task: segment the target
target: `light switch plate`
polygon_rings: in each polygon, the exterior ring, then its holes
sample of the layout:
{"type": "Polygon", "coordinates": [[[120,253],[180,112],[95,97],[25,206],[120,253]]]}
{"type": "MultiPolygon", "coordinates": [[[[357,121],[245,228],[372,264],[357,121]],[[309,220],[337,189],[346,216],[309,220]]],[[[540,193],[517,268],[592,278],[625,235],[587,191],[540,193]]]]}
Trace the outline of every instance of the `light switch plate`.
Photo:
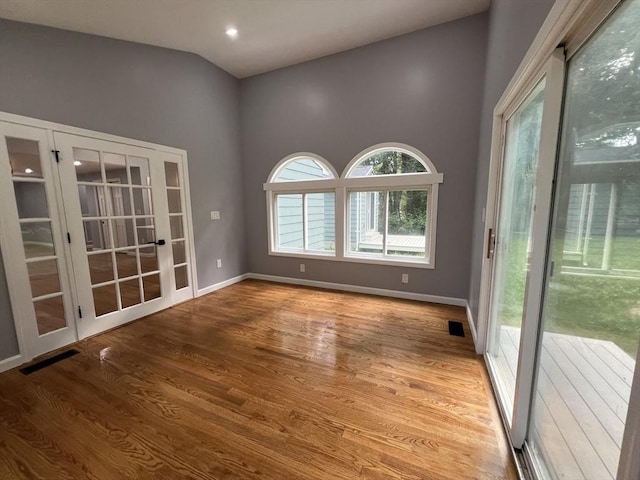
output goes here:
{"type": "Polygon", "coordinates": [[[211,220],[219,220],[220,218],[220,211],[211,211],[210,216],[211,214],[211,220]]]}

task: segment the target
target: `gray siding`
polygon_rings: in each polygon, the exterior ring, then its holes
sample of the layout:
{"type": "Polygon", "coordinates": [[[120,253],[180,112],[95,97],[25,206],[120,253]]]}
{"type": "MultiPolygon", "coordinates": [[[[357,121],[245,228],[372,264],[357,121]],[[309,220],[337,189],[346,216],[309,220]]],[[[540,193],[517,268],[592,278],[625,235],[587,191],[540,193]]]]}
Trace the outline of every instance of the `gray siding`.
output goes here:
{"type": "MultiPolygon", "coordinates": [[[[335,193],[315,193],[307,195],[308,249],[325,251],[335,244],[335,193]]],[[[280,248],[304,249],[304,243],[302,199],[302,195],[279,195],[278,200],[278,241],[280,248]]],[[[301,159],[290,163],[277,176],[278,181],[310,180],[327,178],[331,178],[313,159],[301,159]]]]}

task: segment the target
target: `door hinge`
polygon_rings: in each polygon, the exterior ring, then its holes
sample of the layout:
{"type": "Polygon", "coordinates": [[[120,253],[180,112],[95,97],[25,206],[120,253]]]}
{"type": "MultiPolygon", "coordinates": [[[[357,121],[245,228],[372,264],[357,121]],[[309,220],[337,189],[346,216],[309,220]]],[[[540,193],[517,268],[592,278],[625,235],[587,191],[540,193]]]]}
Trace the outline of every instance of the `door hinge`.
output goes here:
{"type": "Polygon", "coordinates": [[[67,239],[69,244],[71,244],[71,237],[69,232],[67,232],[67,239]]]}
{"type": "Polygon", "coordinates": [[[59,155],[60,151],[58,150],[52,150],[52,153],[54,153],[56,159],[56,163],[59,163],[60,161],[60,157],[59,155]]]}
{"type": "Polygon", "coordinates": [[[79,318],[82,318],[82,311],[80,306],[78,306],[78,312],[79,318]]]}

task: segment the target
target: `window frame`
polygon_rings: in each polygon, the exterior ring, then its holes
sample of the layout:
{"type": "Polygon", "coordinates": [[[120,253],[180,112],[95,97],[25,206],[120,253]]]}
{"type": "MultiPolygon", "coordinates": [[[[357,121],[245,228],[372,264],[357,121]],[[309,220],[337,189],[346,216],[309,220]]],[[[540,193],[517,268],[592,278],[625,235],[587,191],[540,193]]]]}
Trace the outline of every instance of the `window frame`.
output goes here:
{"type": "Polygon", "coordinates": [[[288,256],[295,255],[299,255],[328,258],[335,257],[335,247],[333,251],[327,251],[312,249],[308,248],[308,227],[307,223],[308,215],[307,209],[308,209],[307,195],[316,194],[335,194],[335,190],[329,189],[325,189],[318,191],[311,191],[307,190],[299,191],[275,192],[271,195],[272,207],[270,210],[271,214],[270,222],[272,226],[273,244],[276,248],[277,254],[282,254],[288,256]],[[302,236],[303,245],[302,249],[291,249],[279,247],[279,237],[278,206],[278,195],[302,195],[302,218],[303,238],[302,236]]]}
{"type": "MultiPolygon", "coordinates": [[[[435,242],[435,235],[431,235],[429,218],[435,214],[435,210],[432,206],[432,197],[434,185],[423,187],[399,188],[401,187],[367,189],[349,188],[346,189],[346,205],[347,211],[345,229],[345,251],[344,255],[348,261],[356,261],[353,259],[366,259],[368,263],[375,263],[371,261],[382,261],[385,263],[393,262],[394,264],[403,263],[420,264],[429,263],[430,246],[431,242],[435,242]],[[425,212],[427,219],[425,227],[425,255],[418,257],[391,255],[386,252],[388,245],[387,243],[389,226],[389,192],[405,192],[407,191],[418,191],[427,193],[427,207],[425,212]],[[385,205],[385,210],[383,215],[384,223],[384,231],[381,256],[374,256],[367,253],[351,251],[351,243],[350,232],[351,222],[350,195],[353,193],[375,193],[384,193],[385,205]]],[[[378,222],[376,217],[375,223],[378,222]]]]}
{"type": "Polygon", "coordinates": [[[437,223],[438,189],[444,178],[443,174],[438,172],[429,158],[417,149],[408,145],[399,143],[381,143],[370,147],[357,154],[346,166],[342,175],[338,176],[336,171],[328,161],[318,155],[307,152],[299,152],[286,156],[274,166],[263,186],[266,196],[268,243],[268,253],[272,256],[278,256],[321,259],[345,262],[400,266],[431,269],[435,268],[435,255],[437,223]],[[408,191],[411,190],[427,190],[427,212],[425,240],[425,256],[414,259],[395,256],[387,256],[383,251],[383,257],[373,258],[349,252],[348,223],[349,193],[353,191],[408,191]],[[282,194],[303,194],[314,193],[331,193],[335,192],[335,251],[328,253],[305,249],[296,251],[278,248],[278,228],[277,195],[282,194]],[[350,176],[354,169],[369,156],[384,151],[397,151],[410,155],[425,166],[426,172],[418,173],[391,174],[361,177],[350,176]],[[275,182],[274,180],[286,165],[305,158],[309,158],[323,165],[334,177],[330,178],[275,182]]]}

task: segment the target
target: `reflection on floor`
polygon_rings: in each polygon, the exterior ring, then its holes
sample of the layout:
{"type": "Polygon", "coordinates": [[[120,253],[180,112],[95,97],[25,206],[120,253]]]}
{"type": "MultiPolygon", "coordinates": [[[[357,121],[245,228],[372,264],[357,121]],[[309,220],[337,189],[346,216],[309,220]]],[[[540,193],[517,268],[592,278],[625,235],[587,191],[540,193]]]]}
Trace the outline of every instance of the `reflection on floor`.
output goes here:
{"type": "Polygon", "coordinates": [[[73,345],[82,353],[25,377],[15,370],[0,374],[0,445],[11,446],[0,451],[0,478],[262,479],[312,480],[391,479],[513,479],[517,478],[481,357],[476,356],[463,308],[252,281],[242,282],[73,345]],[[448,335],[449,319],[465,322],[465,338],[448,335]]]}
{"type": "MultiPolygon", "coordinates": [[[[602,480],[615,479],[635,364],[632,358],[612,342],[553,333],[544,333],[536,402],[537,421],[533,426],[532,439],[547,463],[547,468],[554,473],[555,478],[602,480]]],[[[502,325],[500,336],[501,353],[507,361],[495,363],[508,366],[512,369],[501,371],[502,378],[512,387],[515,377],[520,329],[502,325]]]]}

